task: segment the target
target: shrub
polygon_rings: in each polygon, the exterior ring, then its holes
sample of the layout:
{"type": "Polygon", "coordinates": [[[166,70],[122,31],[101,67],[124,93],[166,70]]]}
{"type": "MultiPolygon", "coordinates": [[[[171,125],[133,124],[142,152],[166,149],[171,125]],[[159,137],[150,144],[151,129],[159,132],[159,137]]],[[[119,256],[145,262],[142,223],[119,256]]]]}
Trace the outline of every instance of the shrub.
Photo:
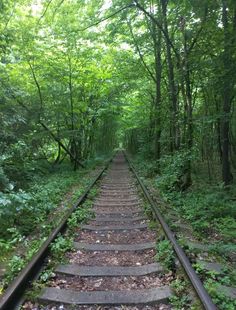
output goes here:
{"type": "Polygon", "coordinates": [[[178,151],[180,152],[176,152],[172,155],[166,155],[161,158],[160,163],[161,171],[161,175],[157,177],[156,181],[158,186],[161,190],[168,191],[181,190],[184,188],[185,184],[185,179],[188,163],[188,161],[193,159],[194,155],[192,154],[188,151],[178,151]]]}
{"type": "Polygon", "coordinates": [[[157,261],[163,264],[164,268],[168,270],[172,270],[174,267],[174,252],[171,244],[169,240],[163,240],[159,242],[158,242],[156,246],[157,253],[155,257],[156,257],[157,261]]]}

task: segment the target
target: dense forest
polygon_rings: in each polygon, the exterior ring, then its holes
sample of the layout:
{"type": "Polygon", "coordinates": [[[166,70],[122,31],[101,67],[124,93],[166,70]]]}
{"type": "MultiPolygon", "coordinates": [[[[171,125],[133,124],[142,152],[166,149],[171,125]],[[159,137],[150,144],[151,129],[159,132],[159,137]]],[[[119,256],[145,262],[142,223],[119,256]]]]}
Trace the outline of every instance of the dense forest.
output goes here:
{"type": "MultiPolygon", "coordinates": [[[[75,182],[86,185],[93,167],[102,162],[117,148],[127,150],[146,182],[157,188],[164,200],[168,201],[188,219],[199,234],[205,233],[220,242],[226,242],[232,250],[235,239],[236,224],[234,218],[236,210],[235,200],[236,138],[236,0],[24,0],[0,0],[0,118],[1,124],[0,143],[0,250],[4,254],[0,261],[5,261],[19,242],[27,243],[26,238],[56,207],[61,200],[61,193],[66,193],[75,182]]],[[[24,262],[20,255],[14,255],[10,263],[12,274],[6,281],[10,281],[24,262]]],[[[49,229],[46,223],[42,239],[49,229]]],[[[32,253],[40,245],[35,241],[32,253]]]]}
{"type": "Polygon", "coordinates": [[[214,179],[216,172],[222,173],[221,180],[226,186],[232,183],[235,164],[235,128],[234,123],[235,71],[236,9],[234,1],[202,1],[193,1],[109,1],[1,1],[1,121],[2,125],[1,142],[1,189],[4,190],[9,180],[14,179],[15,170],[26,171],[26,164],[37,167],[37,162],[44,160],[56,164],[69,156],[75,168],[83,166],[82,162],[98,152],[105,152],[121,144],[133,152],[142,151],[147,156],[156,160],[156,172],[160,170],[160,161],[167,156],[181,157],[183,178],[179,186],[184,190],[192,184],[192,172],[196,163],[208,171],[208,179],[214,179]]]}

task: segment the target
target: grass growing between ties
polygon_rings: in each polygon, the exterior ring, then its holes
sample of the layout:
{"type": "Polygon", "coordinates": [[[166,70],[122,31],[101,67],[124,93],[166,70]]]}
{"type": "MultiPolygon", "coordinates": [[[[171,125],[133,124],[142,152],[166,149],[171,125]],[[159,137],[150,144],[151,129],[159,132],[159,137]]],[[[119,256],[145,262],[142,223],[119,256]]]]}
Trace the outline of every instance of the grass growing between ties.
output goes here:
{"type": "MultiPolygon", "coordinates": [[[[173,308],[173,309],[178,310],[189,309],[193,309],[192,306],[192,302],[190,297],[188,294],[189,289],[187,281],[183,278],[184,277],[179,276],[171,283],[171,287],[173,294],[170,299],[171,304],[173,308]]],[[[202,308],[198,308],[198,310],[200,309],[202,308]]]]}

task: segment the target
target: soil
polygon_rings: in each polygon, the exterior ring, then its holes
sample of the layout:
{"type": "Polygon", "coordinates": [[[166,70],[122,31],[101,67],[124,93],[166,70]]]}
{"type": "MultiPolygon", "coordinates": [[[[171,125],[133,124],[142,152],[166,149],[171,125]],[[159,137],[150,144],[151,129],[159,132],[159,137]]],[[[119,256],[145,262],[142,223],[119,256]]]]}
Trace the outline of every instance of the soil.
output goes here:
{"type": "Polygon", "coordinates": [[[112,277],[81,277],[77,276],[73,277],[67,276],[58,276],[51,281],[50,286],[62,289],[69,289],[81,291],[100,291],[119,290],[123,290],[148,289],[156,287],[160,287],[169,283],[170,277],[172,278],[172,274],[161,276],[157,274],[153,273],[153,274],[146,276],[134,276],[112,277]]]}
{"type": "Polygon", "coordinates": [[[119,256],[117,251],[83,251],[79,250],[75,252],[71,252],[66,254],[67,258],[68,258],[70,263],[75,263],[86,266],[137,266],[149,264],[155,262],[154,256],[156,254],[154,248],[149,250],[139,251],[133,252],[129,251],[125,251],[119,252],[119,256]]]}
{"type": "Polygon", "coordinates": [[[170,310],[172,306],[164,304],[154,305],[156,306],[150,305],[130,306],[74,306],[59,304],[53,304],[45,306],[44,305],[34,304],[30,302],[27,302],[23,307],[24,310],[170,310]]]}
{"type": "MultiPolygon", "coordinates": [[[[127,244],[153,242],[156,240],[156,234],[154,231],[148,230],[144,230],[146,231],[139,231],[138,233],[135,231],[128,231],[124,232],[114,231],[110,231],[97,233],[93,232],[81,231],[78,232],[78,236],[75,240],[78,242],[92,243],[111,244],[122,244],[120,243],[127,244]]],[[[120,223],[114,222],[114,224],[119,225],[120,225],[120,223]]]]}

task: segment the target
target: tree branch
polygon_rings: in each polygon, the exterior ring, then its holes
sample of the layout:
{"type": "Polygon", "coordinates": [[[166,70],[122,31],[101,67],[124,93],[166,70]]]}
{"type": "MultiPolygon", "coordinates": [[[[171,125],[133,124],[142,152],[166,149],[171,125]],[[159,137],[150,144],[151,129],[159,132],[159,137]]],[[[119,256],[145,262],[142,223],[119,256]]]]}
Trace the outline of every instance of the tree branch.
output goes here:
{"type": "Polygon", "coordinates": [[[208,8],[206,6],[205,11],[204,18],[201,24],[201,26],[196,35],[187,51],[188,56],[189,55],[197,42],[200,35],[203,30],[204,25],[207,17],[208,12],[208,8]]]}
{"type": "Polygon", "coordinates": [[[41,88],[36,77],[34,70],[29,60],[28,62],[29,66],[31,70],[33,78],[37,88],[40,102],[41,108],[42,110],[43,104],[43,99],[42,95],[41,88]]]}
{"type": "Polygon", "coordinates": [[[140,10],[152,20],[157,26],[159,28],[170,45],[177,59],[179,60],[180,56],[178,52],[173,44],[165,30],[155,17],[151,14],[142,6],[140,4],[137,0],[134,0],[134,2],[137,8],[140,10]]]}
{"type": "Polygon", "coordinates": [[[130,5],[125,6],[113,13],[101,19],[94,23],[89,25],[89,26],[86,27],[78,30],[79,31],[84,31],[95,26],[96,26],[104,21],[109,19],[114,16],[118,14],[124,10],[126,9],[135,6],[132,4],[128,4],[130,5]]]}
{"type": "MultiPolygon", "coordinates": [[[[76,158],[73,155],[65,146],[55,134],[40,120],[39,119],[39,123],[51,136],[65,151],[68,155],[72,157],[74,161],[78,163],[80,166],[84,168],[85,166],[76,158]]],[[[29,108],[19,99],[16,97],[12,89],[7,87],[3,87],[6,89],[10,90],[10,96],[22,107],[28,112],[30,113],[31,112],[29,108]]]]}
{"type": "Polygon", "coordinates": [[[128,27],[129,27],[132,38],[135,46],[138,52],[140,59],[144,66],[147,71],[154,82],[155,84],[156,82],[156,80],[154,75],[149,68],[145,61],[138,44],[135,38],[130,21],[127,20],[128,27]]]}
{"type": "Polygon", "coordinates": [[[38,25],[42,19],[43,19],[46,14],[49,7],[53,0],[49,0],[43,13],[40,17],[38,21],[38,25]]]}

